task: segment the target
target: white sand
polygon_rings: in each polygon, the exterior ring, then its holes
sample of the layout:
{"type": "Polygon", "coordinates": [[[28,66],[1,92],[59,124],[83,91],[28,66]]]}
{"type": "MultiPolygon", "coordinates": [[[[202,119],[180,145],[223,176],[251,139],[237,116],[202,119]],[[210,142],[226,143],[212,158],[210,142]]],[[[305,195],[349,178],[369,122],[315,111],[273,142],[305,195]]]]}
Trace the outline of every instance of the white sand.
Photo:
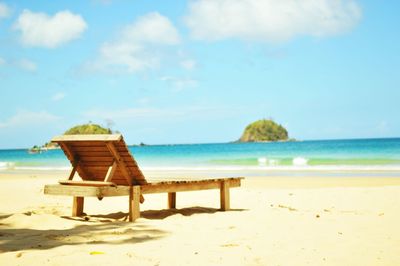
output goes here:
{"type": "Polygon", "coordinates": [[[246,178],[241,188],[231,189],[231,206],[234,210],[227,212],[218,212],[219,192],[215,190],[177,193],[177,211],[165,210],[167,199],[166,194],[146,195],[146,202],[141,206],[142,217],[134,223],[125,222],[128,206],[127,197],[106,198],[101,201],[89,198],[85,201],[85,211],[89,216],[89,220],[70,217],[72,197],[43,195],[43,184],[56,183],[58,173],[20,174],[0,173],[0,265],[364,265],[400,265],[400,178],[357,178],[325,177],[246,178]]]}

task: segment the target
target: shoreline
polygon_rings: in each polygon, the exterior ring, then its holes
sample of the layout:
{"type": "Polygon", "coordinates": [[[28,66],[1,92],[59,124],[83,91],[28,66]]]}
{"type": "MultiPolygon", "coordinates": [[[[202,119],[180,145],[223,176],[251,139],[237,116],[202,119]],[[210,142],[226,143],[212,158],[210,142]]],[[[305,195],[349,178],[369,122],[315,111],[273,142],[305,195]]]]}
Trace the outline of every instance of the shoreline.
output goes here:
{"type": "MultiPolygon", "coordinates": [[[[304,176],[362,176],[366,177],[371,176],[396,177],[400,177],[400,167],[390,168],[378,168],[373,166],[365,168],[350,168],[342,167],[322,168],[300,167],[283,168],[273,167],[254,167],[248,168],[240,167],[236,168],[228,167],[213,168],[201,167],[141,167],[142,172],[147,176],[169,176],[173,175],[182,176],[192,175],[196,176],[203,175],[208,175],[212,176],[219,175],[247,176],[251,177],[278,176],[298,176],[300,174],[304,176]]],[[[31,173],[47,175],[47,174],[60,173],[69,173],[73,167],[69,166],[63,167],[47,167],[43,168],[39,167],[25,168],[18,168],[4,169],[0,168],[0,175],[31,174],[31,173]]]]}
{"type": "MultiPolygon", "coordinates": [[[[170,179],[202,179],[226,177],[245,177],[242,183],[254,188],[258,185],[261,188],[290,188],[345,187],[356,187],[389,186],[400,186],[400,171],[352,171],[348,170],[334,171],[273,171],[266,173],[253,174],[250,172],[246,173],[234,171],[223,171],[210,173],[207,171],[201,171],[197,170],[193,171],[144,171],[143,172],[149,182],[164,181],[170,179]]],[[[56,183],[60,180],[67,179],[71,170],[0,170],[0,181],[4,180],[31,179],[36,179],[47,180],[51,183],[56,183]]],[[[75,179],[80,179],[76,175],[75,179]]]]}

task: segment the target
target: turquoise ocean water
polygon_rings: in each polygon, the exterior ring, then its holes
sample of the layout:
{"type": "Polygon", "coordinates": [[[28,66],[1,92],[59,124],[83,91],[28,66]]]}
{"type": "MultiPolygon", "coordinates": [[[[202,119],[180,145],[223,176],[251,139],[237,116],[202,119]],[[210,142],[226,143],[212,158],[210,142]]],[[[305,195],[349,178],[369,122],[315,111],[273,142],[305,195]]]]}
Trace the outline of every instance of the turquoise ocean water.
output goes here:
{"type": "MultiPolygon", "coordinates": [[[[389,138],[385,139],[364,139],[307,141],[263,143],[231,143],[209,144],[174,145],[130,146],[129,148],[141,167],[145,171],[193,170],[206,171],[217,171],[221,170],[236,171],[303,170],[389,170],[400,171],[400,138],[389,138]]],[[[37,154],[29,154],[27,150],[18,149],[14,150],[0,150],[0,170],[25,169],[47,170],[70,169],[69,163],[61,150],[51,150],[37,154]]]]}

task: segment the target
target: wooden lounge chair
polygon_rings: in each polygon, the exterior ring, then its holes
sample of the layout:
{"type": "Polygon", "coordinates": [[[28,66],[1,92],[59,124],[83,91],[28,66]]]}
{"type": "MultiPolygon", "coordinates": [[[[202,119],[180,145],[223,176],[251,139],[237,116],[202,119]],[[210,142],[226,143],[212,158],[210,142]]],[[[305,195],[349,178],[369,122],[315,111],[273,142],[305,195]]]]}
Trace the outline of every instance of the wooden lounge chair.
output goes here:
{"type": "Polygon", "coordinates": [[[147,182],[143,174],[139,168],[135,160],[129,151],[121,134],[111,134],[109,135],[66,135],[54,137],[51,142],[58,143],[71,163],[73,168],[67,180],[58,181],[60,184],[46,185],[44,189],[44,194],[73,196],[72,216],[83,216],[84,197],[97,197],[100,199],[111,196],[129,196],[129,221],[133,221],[140,216],[140,204],[144,201],[143,194],[156,193],[168,193],[168,208],[176,208],[176,192],[212,189],[220,189],[220,207],[222,211],[229,210],[230,206],[229,189],[232,187],[239,187],[241,183],[241,178],[228,178],[157,182],[147,182]],[[77,172],[82,180],[72,180],[77,172]]]}

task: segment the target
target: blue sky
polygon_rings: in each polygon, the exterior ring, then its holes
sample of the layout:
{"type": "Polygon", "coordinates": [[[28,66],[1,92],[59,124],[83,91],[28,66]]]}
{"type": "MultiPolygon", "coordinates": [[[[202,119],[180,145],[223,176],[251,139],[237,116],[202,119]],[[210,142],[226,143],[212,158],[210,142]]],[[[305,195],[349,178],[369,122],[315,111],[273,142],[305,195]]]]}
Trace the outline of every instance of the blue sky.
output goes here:
{"type": "Polygon", "coordinates": [[[398,31],[400,5],[398,1],[326,0],[305,1],[285,0],[262,0],[130,1],[107,0],[77,1],[0,1],[0,148],[21,148],[43,143],[77,124],[91,122],[110,126],[124,134],[127,143],[192,143],[225,142],[238,139],[247,124],[260,118],[272,118],[286,127],[291,137],[299,139],[321,139],[391,137],[400,137],[400,35],[398,31]]]}

